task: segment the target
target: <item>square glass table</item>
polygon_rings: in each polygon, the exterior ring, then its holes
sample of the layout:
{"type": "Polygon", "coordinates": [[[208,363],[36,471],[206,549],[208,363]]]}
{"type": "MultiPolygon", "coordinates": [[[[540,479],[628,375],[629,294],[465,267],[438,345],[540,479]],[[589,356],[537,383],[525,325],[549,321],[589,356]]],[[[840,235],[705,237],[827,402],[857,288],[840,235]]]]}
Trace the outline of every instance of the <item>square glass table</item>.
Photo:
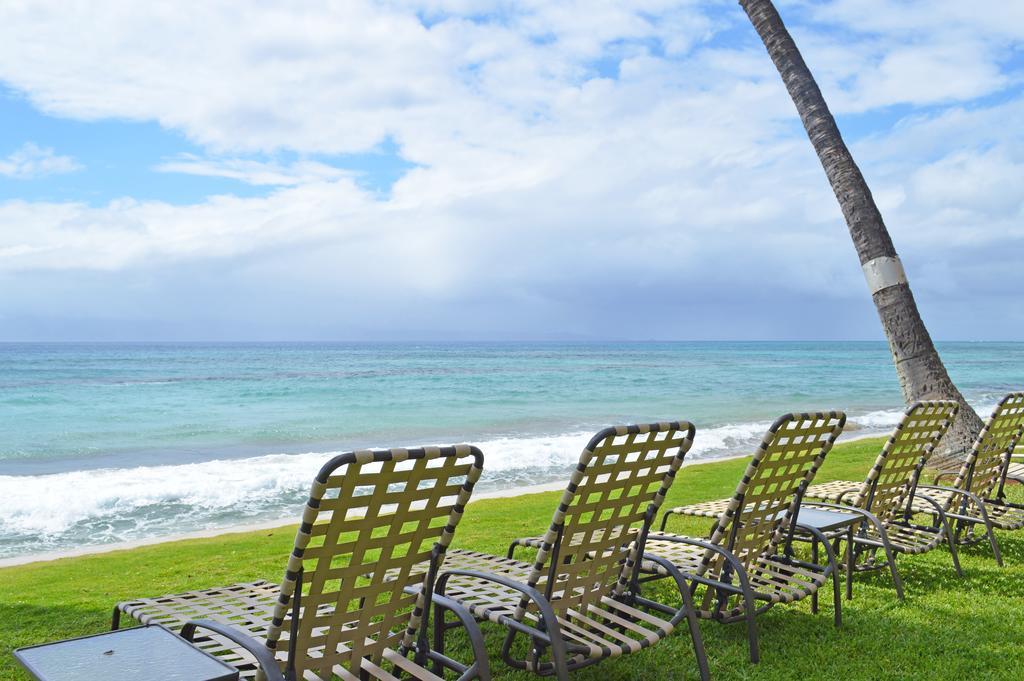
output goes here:
{"type": "Polygon", "coordinates": [[[860,515],[853,513],[827,509],[816,508],[805,503],[800,506],[797,516],[797,525],[814,528],[826,534],[850,528],[862,520],[860,515]]]}
{"type": "Polygon", "coordinates": [[[169,630],[158,625],[150,625],[22,648],[14,651],[15,658],[39,681],[79,681],[86,679],[109,681],[150,681],[157,678],[163,681],[238,681],[239,671],[194,646],[169,630]]]}
{"type": "MultiPolygon", "coordinates": [[[[819,531],[831,540],[845,538],[846,542],[845,560],[846,568],[845,576],[846,600],[852,600],[853,553],[854,535],[856,527],[863,521],[863,517],[856,513],[830,509],[816,508],[813,501],[802,503],[799,508],[794,539],[811,542],[812,546],[812,561],[818,562],[818,538],[810,533],[800,533],[800,528],[812,528],[819,531]]],[[[817,591],[812,596],[812,611],[817,611],[817,591]]],[[[832,568],[838,571],[838,566],[833,562],[832,568]]]]}

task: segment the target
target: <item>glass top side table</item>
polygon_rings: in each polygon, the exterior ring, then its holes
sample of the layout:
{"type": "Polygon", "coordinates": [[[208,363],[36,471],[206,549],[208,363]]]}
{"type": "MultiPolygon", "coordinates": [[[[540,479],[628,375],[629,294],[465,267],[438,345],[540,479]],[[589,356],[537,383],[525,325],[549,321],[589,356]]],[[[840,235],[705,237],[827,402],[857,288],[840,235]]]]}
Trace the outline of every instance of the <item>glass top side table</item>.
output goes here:
{"type": "Polygon", "coordinates": [[[855,525],[862,520],[861,516],[848,512],[821,509],[811,506],[812,502],[807,502],[800,506],[797,517],[797,526],[803,526],[812,527],[825,533],[829,533],[855,525]]]}
{"type": "MultiPolygon", "coordinates": [[[[845,563],[846,600],[852,600],[853,555],[854,531],[864,518],[856,513],[814,507],[814,501],[808,501],[801,504],[797,515],[795,539],[812,543],[812,561],[818,562],[818,537],[806,532],[805,528],[812,528],[823,534],[829,539],[842,538],[846,540],[845,563]],[[805,532],[799,532],[803,528],[805,532]]],[[[817,591],[812,596],[812,611],[817,612],[817,591]]],[[[833,570],[838,571],[838,566],[826,545],[833,570]]]]}
{"type": "Polygon", "coordinates": [[[105,681],[150,681],[155,678],[164,681],[237,681],[239,674],[237,670],[194,646],[165,628],[157,625],[151,625],[27,647],[13,651],[15,657],[38,681],[80,681],[84,679],[101,679],[105,681]]]}

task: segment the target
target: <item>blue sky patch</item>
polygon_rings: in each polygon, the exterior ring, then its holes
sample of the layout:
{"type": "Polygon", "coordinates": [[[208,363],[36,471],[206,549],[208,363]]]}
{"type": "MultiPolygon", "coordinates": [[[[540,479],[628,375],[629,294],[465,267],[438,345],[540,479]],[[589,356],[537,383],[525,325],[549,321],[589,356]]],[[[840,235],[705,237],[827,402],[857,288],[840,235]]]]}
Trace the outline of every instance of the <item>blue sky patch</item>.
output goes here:
{"type": "MultiPolygon", "coordinates": [[[[74,171],[23,179],[0,175],[0,201],[13,200],[84,203],[93,206],[103,206],[114,200],[127,197],[140,201],[156,200],[175,205],[196,204],[213,195],[229,194],[245,198],[264,196],[276,189],[275,185],[254,185],[238,179],[158,170],[160,164],[177,161],[185,157],[215,162],[221,159],[207,156],[203,148],[190,142],[184,135],[164,128],[157,123],[116,120],[82,121],[45,115],[17,92],[0,87],[0,159],[6,158],[28,144],[53,151],[54,155],[71,157],[79,167],[74,171]]],[[[416,165],[402,158],[397,144],[390,136],[372,150],[356,154],[298,154],[291,152],[237,155],[231,159],[289,165],[302,159],[353,171],[358,186],[380,198],[386,198],[395,182],[416,165]]]]}

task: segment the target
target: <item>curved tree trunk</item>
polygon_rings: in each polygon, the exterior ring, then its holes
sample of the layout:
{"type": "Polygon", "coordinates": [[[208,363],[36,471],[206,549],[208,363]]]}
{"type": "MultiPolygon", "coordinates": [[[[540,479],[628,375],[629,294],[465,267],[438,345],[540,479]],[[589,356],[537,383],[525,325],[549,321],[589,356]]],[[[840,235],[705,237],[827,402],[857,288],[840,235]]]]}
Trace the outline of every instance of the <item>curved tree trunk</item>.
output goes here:
{"type": "Polygon", "coordinates": [[[921,318],[890,236],[866,182],[843,140],[833,117],[812,75],[771,0],[739,0],[783,79],[840,205],[866,277],[889,344],[905,400],[909,403],[921,399],[956,399],[961,405],[961,410],[933,464],[948,463],[968,448],[982,426],[981,421],[950,379],[921,318]]]}

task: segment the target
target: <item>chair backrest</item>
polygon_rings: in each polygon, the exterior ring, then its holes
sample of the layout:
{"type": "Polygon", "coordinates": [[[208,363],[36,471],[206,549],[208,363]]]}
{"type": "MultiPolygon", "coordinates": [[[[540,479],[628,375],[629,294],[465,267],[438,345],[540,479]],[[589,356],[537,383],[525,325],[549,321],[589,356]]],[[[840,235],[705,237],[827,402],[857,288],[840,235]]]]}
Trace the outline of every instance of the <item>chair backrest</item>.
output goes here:
{"type": "MultiPolygon", "coordinates": [[[[695,427],[687,421],[607,428],[594,436],[583,451],[535,559],[527,583],[545,593],[558,614],[570,609],[583,612],[604,597],[623,592],[639,567],[639,547],[693,440],[695,427]]],[[[522,619],[529,604],[524,598],[516,612],[516,619],[522,619]]]]}
{"type": "Polygon", "coordinates": [[[363,657],[378,665],[386,649],[411,648],[429,606],[428,591],[482,469],[483,456],[477,448],[467,445],[349,452],[331,459],[319,472],[312,487],[267,636],[267,646],[273,650],[288,646],[288,665],[297,679],[332,679],[337,666],[359,679],[363,657]]]}
{"type": "Polygon", "coordinates": [[[955,400],[918,401],[907,408],[900,422],[887,440],[859,491],[854,502],[855,506],[871,511],[879,517],[888,518],[901,514],[911,493],[916,487],[921,471],[937,445],[948,430],[959,410],[959,405],[955,400]]]}
{"type": "MultiPolygon", "coordinates": [[[[791,526],[803,494],[845,425],[846,415],[842,412],[791,413],[780,417],[770,427],[749,464],[728,507],[718,519],[710,539],[712,543],[724,546],[747,568],[763,554],[774,552],[791,526]]],[[[721,555],[708,550],[703,557],[701,572],[721,568],[721,555]]]]}
{"type": "MultiPolygon", "coordinates": [[[[1000,401],[982,429],[961,467],[953,484],[954,487],[972,492],[982,498],[988,498],[1005,473],[1005,469],[1024,428],[1024,392],[1015,392],[1007,395],[1000,401]]],[[[952,497],[949,504],[958,503],[952,497]]]]}

